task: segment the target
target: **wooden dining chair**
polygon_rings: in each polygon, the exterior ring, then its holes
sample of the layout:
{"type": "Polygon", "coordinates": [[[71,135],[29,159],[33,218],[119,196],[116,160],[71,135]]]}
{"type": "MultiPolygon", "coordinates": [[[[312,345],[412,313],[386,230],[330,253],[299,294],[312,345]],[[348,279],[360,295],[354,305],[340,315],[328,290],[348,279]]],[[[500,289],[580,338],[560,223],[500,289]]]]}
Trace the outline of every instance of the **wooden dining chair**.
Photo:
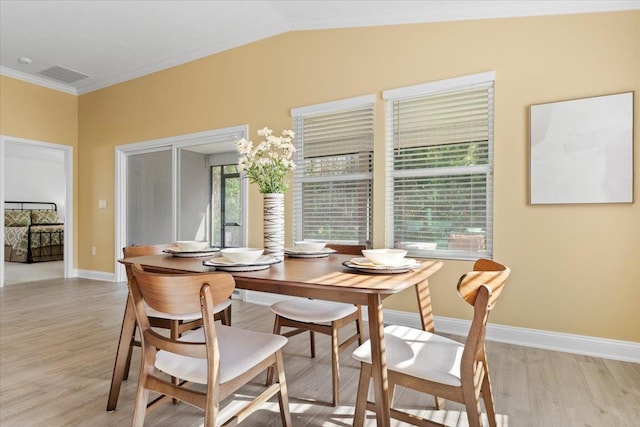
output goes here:
{"type": "MultiPolygon", "coordinates": [[[[357,340],[359,344],[363,344],[363,326],[361,310],[360,306],[349,304],[310,299],[289,299],[272,304],[270,308],[275,314],[274,333],[290,337],[308,331],[310,335],[310,349],[311,357],[315,359],[315,332],[331,336],[332,366],[332,405],[337,406],[339,402],[339,353],[346,347],[357,340]],[[355,321],[355,333],[340,343],[339,338],[339,330],[355,321]],[[295,328],[285,333],[281,333],[282,327],[295,328]]],[[[336,250],[336,253],[356,255],[362,255],[361,251],[367,247],[363,245],[327,245],[327,247],[336,250]]],[[[268,376],[267,383],[272,381],[270,372],[268,376]]]]}
{"type": "Polygon", "coordinates": [[[281,349],[287,342],[286,338],[275,334],[256,332],[223,325],[216,325],[213,308],[228,299],[235,288],[235,281],[230,274],[221,272],[184,274],[161,274],[144,271],[140,265],[133,265],[134,278],[129,283],[130,294],[134,302],[136,317],[141,329],[142,350],[143,354],[133,415],[132,426],[142,426],[147,412],[169,398],[174,398],[204,410],[204,427],[212,427],[218,425],[236,425],[258,409],[269,399],[277,395],[279,402],[282,426],[292,426],[281,349]],[[186,332],[179,338],[165,337],[154,330],[150,324],[145,305],[176,317],[200,310],[204,328],[186,332]],[[220,402],[231,395],[261,372],[270,367],[275,370],[277,381],[251,400],[243,391],[242,401],[250,400],[237,409],[235,404],[228,405],[221,412],[220,402]],[[160,397],[148,403],[150,391],[161,393],[160,397]],[[179,385],[167,381],[167,375],[181,379],[179,385]],[[206,390],[194,387],[194,383],[206,385],[206,390]]]}
{"type": "MultiPolygon", "coordinates": [[[[384,332],[390,394],[397,385],[465,404],[469,427],[482,427],[480,397],[483,398],[490,426],[496,427],[496,418],[486,357],[485,338],[487,319],[510,274],[510,269],[492,260],[480,259],[475,263],[473,271],[466,273],[459,279],[457,290],[461,297],[474,308],[474,315],[468,335],[464,344],[439,335],[410,327],[394,325],[385,327],[384,332]]],[[[362,363],[355,411],[354,426],[363,426],[366,409],[375,410],[375,402],[368,401],[368,392],[371,375],[371,347],[369,340],[353,352],[353,357],[362,363]]],[[[391,408],[391,417],[413,425],[441,425],[414,415],[391,408]]]]}
{"type": "MultiPolygon", "coordinates": [[[[154,327],[169,330],[172,338],[177,339],[183,332],[202,326],[202,320],[200,311],[192,313],[188,313],[178,316],[160,312],[152,308],[147,306],[147,315],[151,325],[154,327]]],[[[122,249],[125,258],[131,257],[162,254],[165,249],[173,247],[173,244],[155,244],[157,245],[135,246],[128,246],[122,249]]],[[[229,326],[231,325],[231,299],[228,299],[215,306],[214,311],[216,319],[229,326]]],[[[136,337],[136,327],[134,329],[125,367],[124,379],[128,378],[133,348],[135,346],[140,347],[140,342],[136,337]]],[[[132,279],[133,275],[130,263],[125,265],[128,282],[132,279]]]]}

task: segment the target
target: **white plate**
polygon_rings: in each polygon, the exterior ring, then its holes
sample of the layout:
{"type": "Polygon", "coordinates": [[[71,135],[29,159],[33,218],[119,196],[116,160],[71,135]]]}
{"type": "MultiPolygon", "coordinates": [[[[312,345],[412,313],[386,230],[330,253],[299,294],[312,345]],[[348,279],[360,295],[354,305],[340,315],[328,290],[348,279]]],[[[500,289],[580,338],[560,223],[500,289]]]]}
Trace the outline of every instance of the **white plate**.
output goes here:
{"type": "Polygon", "coordinates": [[[273,264],[281,262],[281,261],[269,255],[263,255],[254,262],[249,264],[235,263],[222,256],[203,261],[203,265],[216,268],[216,270],[234,272],[263,270],[268,268],[273,264]]]}
{"type": "Polygon", "coordinates": [[[329,248],[324,248],[319,251],[302,251],[297,248],[285,248],[285,252],[289,257],[298,258],[316,258],[327,257],[328,255],[336,252],[336,250],[329,248]]]}
{"type": "Polygon", "coordinates": [[[195,258],[200,257],[210,257],[214,254],[219,252],[221,250],[216,247],[206,248],[201,250],[191,251],[182,250],[178,248],[168,248],[163,250],[164,253],[168,253],[175,257],[195,258]]]}
{"type": "Polygon", "coordinates": [[[366,258],[354,258],[342,263],[344,266],[361,272],[381,274],[390,274],[407,272],[422,266],[414,259],[406,258],[404,263],[396,266],[380,265],[373,264],[366,258]]]}

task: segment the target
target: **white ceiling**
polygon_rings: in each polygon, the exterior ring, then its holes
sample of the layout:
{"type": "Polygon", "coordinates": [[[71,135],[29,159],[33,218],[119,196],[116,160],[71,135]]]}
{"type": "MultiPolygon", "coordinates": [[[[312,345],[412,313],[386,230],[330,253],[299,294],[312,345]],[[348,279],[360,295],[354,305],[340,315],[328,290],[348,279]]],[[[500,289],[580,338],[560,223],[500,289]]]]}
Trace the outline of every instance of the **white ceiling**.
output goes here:
{"type": "Polygon", "coordinates": [[[566,0],[562,1],[456,0],[372,1],[356,0],[326,1],[310,0],[254,0],[250,1],[192,0],[81,0],[0,0],[0,74],[6,75],[74,94],[85,93],[281,33],[300,30],[351,27],[537,15],[598,12],[640,9],[640,0],[566,0]],[[38,74],[54,65],[90,76],[73,83],[66,83],[38,74]],[[19,63],[19,57],[31,58],[29,65],[19,63]]]}

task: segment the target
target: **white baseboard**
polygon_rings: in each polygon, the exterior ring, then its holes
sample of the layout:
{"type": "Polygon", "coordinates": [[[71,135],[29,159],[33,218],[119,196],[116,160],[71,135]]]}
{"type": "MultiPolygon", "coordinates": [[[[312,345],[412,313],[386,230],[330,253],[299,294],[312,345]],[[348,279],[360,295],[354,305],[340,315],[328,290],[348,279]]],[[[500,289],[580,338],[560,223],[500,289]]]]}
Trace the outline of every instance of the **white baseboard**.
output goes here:
{"type": "Polygon", "coordinates": [[[89,270],[75,270],[75,276],[72,277],[78,277],[82,278],[102,281],[106,281],[115,282],[116,278],[115,277],[115,273],[109,273],[97,271],[89,270]]]}
{"type": "MultiPolygon", "coordinates": [[[[487,340],[523,346],[591,356],[615,360],[640,363],[640,343],[634,342],[555,332],[494,324],[489,323],[487,327],[487,340]]],[[[470,326],[471,321],[445,317],[436,316],[434,320],[436,330],[443,333],[465,336],[470,326]]],[[[417,313],[413,313],[394,310],[384,310],[383,315],[386,323],[420,328],[420,321],[417,313]]],[[[289,297],[251,291],[247,291],[245,301],[258,304],[268,305],[289,297]]],[[[363,317],[367,319],[367,311],[363,308],[363,317]]]]}

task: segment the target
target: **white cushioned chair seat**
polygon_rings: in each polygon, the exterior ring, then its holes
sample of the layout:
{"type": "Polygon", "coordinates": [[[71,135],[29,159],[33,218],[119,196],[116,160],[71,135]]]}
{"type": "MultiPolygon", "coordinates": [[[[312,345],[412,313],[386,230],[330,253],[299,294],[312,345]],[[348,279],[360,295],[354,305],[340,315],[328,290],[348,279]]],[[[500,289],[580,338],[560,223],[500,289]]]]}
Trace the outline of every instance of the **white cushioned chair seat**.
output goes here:
{"type": "MultiPolygon", "coordinates": [[[[220,351],[220,382],[224,383],[233,379],[246,372],[247,368],[255,365],[268,357],[287,343],[287,338],[282,336],[268,333],[263,333],[222,325],[215,325],[220,351]]],[[[155,364],[156,368],[170,375],[192,382],[203,384],[207,384],[207,360],[179,355],[162,350],[157,352],[155,364]]],[[[194,342],[205,342],[204,329],[200,328],[193,331],[186,333],[181,337],[179,341],[194,342]]]]}
{"type": "MultiPolygon", "coordinates": [[[[191,313],[175,314],[171,314],[159,311],[152,308],[145,304],[145,309],[148,317],[155,317],[169,319],[174,320],[191,321],[201,319],[202,315],[200,311],[191,313]]],[[[213,307],[213,312],[217,313],[225,309],[231,305],[231,301],[232,300],[228,299],[223,302],[218,304],[213,307]]]]}
{"type": "MultiPolygon", "coordinates": [[[[453,386],[461,386],[460,366],[464,345],[451,339],[413,328],[395,325],[384,328],[384,334],[387,364],[388,369],[424,379],[453,386]]],[[[353,352],[354,359],[362,362],[371,363],[371,348],[369,340],[353,352]]]]}
{"type": "Polygon", "coordinates": [[[329,322],[340,319],[357,311],[357,307],[351,304],[332,302],[320,300],[298,299],[288,299],[273,304],[270,308],[273,312],[282,317],[293,320],[310,323],[316,323],[329,322]]]}

